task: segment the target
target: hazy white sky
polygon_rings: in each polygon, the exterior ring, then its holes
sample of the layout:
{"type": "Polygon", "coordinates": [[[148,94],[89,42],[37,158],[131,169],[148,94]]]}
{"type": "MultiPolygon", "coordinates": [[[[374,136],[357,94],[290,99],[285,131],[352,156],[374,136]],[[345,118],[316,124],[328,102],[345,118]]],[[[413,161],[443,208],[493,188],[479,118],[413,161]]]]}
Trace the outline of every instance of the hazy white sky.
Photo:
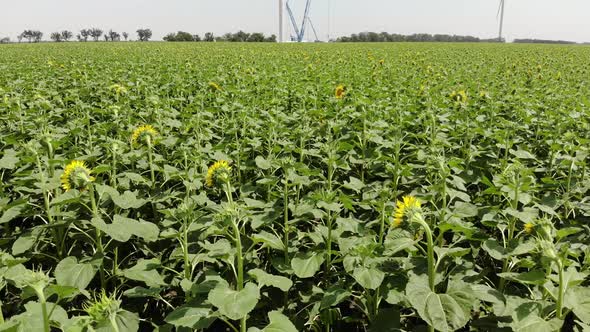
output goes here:
{"type": "MultiPolygon", "coordinates": [[[[0,37],[8,36],[14,39],[23,29],[34,29],[44,31],[46,40],[52,31],[67,29],[76,32],[83,27],[99,27],[104,30],[127,31],[135,38],[134,31],[141,27],[152,28],[155,39],[159,39],[169,32],[181,30],[202,35],[209,30],[217,35],[241,29],[248,32],[278,33],[278,0],[101,0],[97,1],[81,0],[0,0],[0,37]]],[[[496,37],[498,28],[497,12],[499,0],[312,0],[311,17],[321,39],[365,31],[370,31],[408,34],[415,33],[438,33],[470,35],[486,38],[496,37]]],[[[506,0],[506,9],[504,31],[508,40],[516,38],[558,39],[590,42],[590,0],[506,0]]],[[[290,0],[296,17],[301,21],[305,0],[290,0]]],[[[285,40],[291,31],[287,15],[285,15],[285,40]]]]}

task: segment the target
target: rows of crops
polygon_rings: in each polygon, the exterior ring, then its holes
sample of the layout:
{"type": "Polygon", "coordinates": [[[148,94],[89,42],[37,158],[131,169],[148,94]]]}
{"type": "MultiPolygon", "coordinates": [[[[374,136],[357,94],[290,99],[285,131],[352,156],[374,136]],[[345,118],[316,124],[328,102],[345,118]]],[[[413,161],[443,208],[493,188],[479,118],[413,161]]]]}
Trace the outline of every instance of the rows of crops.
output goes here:
{"type": "Polygon", "coordinates": [[[590,47],[426,44],[334,45],[122,44],[74,45],[8,45],[0,49],[0,331],[327,331],[553,331],[590,330],[590,171],[587,166],[590,137],[590,47]]]}

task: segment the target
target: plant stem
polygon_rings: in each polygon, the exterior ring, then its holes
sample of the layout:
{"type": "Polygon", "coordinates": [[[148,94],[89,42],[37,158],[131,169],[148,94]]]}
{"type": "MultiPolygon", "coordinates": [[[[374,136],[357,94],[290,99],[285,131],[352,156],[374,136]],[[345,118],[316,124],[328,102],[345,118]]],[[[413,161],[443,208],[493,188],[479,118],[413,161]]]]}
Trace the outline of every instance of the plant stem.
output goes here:
{"type": "Polygon", "coordinates": [[[185,219],[185,221],[183,235],[183,242],[184,264],[184,268],[185,278],[189,280],[191,280],[191,273],[192,267],[189,259],[188,250],[188,224],[185,219]]]}
{"type": "Polygon", "coordinates": [[[382,206],[381,207],[381,219],[379,237],[379,244],[382,245],[383,245],[385,228],[385,203],[383,202],[381,202],[382,206]]]}
{"type": "Polygon", "coordinates": [[[152,185],[152,189],[155,185],[155,174],[153,165],[152,146],[151,138],[148,134],[146,137],[146,139],[148,150],[148,157],[150,172],[151,181],[152,185]]]}
{"type": "Polygon", "coordinates": [[[284,208],[283,214],[284,220],[284,238],[283,242],[284,248],[285,264],[287,264],[289,257],[288,249],[289,237],[288,213],[288,183],[287,179],[285,179],[284,188],[283,198],[284,208]]]}
{"type": "Polygon", "coordinates": [[[38,297],[41,304],[43,318],[44,332],[50,332],[50,328],[49,319],[47,311],[46,299],[42,289],[39,290],[35,289],[36,294],[38,297]]]}
{"type": "MultiPolygon", "coordinates": [[[[100,230],[95,226],[95,241],[97,246],[97,250],[101,258],[101,263],[99,267],[99,271],[102,289],[106,289],[106,281],[104,271],[104,250],[102,242],[102,235],[100,230]]],[[[94,186],[93,184],[89,184],[89,193],[91,205],[92,210],[93,218],[99,218],[99,214],[96,202],[94,186]]]]}
{"type": "MultiPolygon", "coordinates": [[[[237,218],[233,215],[231,224],[236,247],[237,271],[237,290],[240,291],[244,288],[244,278],[243,257],[242,250],[241,235],[239,227],[237,218]]],[[[229,204],[233,206],[233,200],[231,194],[231,184],[227,180],[225,190],[227,199],[229,204]]],[[[240,332],[246,332],[247,330],[246,315],[240,321],[240,332]]]]}
{"type": "Polygon", "coordinates": [[[557,258],[556,261],[558,266],[559,280],[559,285],[558,296],[556,306],[556,314],[557,318],[562,319],[563,299],[566,285],[564,285],[564,281],[563,264],[560,258],[557,258]]]}
{"type": "MultiPolygon", "coordinates": [[[[420,214],[414,214],[413,221],[421,225],[425,232],[427,240],[427,256],[428,274],[429,289],[435,294],[435,273],[434,248],[433,238],[431,229],[420,214]]],[[[434,327],[429,325],[429,331],[434,332],[434,327]]]]}

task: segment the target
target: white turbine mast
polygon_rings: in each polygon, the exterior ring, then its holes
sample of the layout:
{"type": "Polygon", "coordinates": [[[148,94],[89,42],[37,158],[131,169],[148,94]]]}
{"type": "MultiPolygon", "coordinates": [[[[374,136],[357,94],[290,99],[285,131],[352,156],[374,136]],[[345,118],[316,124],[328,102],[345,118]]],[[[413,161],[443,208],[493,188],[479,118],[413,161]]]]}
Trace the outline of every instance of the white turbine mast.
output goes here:
{"type": "Polygon", "coordinates": [[[500,16],[499,34],[498,41],[501,42],[503,41],[503,28],[504,14],[505,4],[505,0],[500,0],[497,17],[500,16]]]}
{"type": "Polygon", "coordinates": [[[279,38],[279,42],[283,43],[283,0],[279,0],[279,38]]]}

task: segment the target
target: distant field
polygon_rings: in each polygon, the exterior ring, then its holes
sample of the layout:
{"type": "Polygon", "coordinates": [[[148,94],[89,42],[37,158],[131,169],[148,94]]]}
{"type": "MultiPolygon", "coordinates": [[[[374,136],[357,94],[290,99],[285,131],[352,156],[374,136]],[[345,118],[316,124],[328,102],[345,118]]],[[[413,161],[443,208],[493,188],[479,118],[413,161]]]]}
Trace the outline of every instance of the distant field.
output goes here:
{"type": "Polygon", "coordinates": [[[88,43],[0,45],[0,331],[151,331],[345,331],[452,330],[509,331],[590,330],[590,172],[588,168],[590,135],[590,46],[402,43],[386,44],[88,43]]]}

